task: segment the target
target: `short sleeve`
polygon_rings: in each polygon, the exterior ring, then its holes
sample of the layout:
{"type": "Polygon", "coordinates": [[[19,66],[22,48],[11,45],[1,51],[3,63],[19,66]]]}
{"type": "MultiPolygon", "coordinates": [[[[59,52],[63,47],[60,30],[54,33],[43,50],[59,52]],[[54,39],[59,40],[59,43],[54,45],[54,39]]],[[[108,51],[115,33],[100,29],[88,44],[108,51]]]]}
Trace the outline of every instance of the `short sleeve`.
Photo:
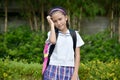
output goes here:
{"type": "Polygon", "coordinates": [[[78,32],[77,30],[76,32],[77,40],[76,47],[80,47],[84,45],[84,42],[78,32]]]}
{"type": "Polygon", "coordinates": [[[47,34],[47,38],[46,41],[47,43],[51,41],[49,41],[50,35],[50,30],[47,34]]]}

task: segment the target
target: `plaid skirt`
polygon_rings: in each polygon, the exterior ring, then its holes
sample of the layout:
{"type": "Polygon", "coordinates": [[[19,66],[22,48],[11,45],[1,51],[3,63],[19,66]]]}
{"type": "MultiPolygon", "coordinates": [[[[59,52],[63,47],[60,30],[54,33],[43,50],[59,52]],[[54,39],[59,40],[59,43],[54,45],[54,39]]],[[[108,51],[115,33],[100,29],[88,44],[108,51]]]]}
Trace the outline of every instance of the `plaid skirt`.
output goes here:
{"type": "MultiPolygon", "coordinates": [[[[49,65],[45,71],[43,76],[43,80],[71,80],[72,75],[74,71],[74,67],[73,67],[59,66],[49,65]]],[[[79,79],[78,78],[78,80],[79,80],[79,79]]]]}

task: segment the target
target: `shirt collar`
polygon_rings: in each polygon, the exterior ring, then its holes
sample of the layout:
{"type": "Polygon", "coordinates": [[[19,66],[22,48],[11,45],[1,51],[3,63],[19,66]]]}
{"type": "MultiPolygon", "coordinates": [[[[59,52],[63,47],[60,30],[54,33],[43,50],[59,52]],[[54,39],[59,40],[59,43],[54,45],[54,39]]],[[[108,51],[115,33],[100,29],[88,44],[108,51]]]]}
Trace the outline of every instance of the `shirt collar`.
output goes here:
{"type": "Polygon", "coordinates": [[[65,34],[64,34],[60,31],[58,32],[62,35],[66,35],[70,35],[70,33],[69,29],[68,29],[65,34]]]}

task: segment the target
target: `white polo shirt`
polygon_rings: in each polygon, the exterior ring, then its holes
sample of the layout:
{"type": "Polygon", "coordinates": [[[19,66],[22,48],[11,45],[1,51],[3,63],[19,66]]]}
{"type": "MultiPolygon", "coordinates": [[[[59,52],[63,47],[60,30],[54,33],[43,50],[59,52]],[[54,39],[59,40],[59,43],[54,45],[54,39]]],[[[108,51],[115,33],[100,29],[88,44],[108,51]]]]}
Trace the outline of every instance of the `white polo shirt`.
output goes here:
{"type": "MultiPolygon", "coordinates": [[[[61,31],[59,31],[57,41],[53,52],[50,58],[50,64],[49,62],[50,65],[65,66],[70,66],[74,67],[74,54],[73,43],[72,36],[70,34],[69,30],[67,30],[66,34],[61,33],[61,31]]],[[[76,34],[77,40],[76,47],[79,47],[83,45],[84,43],[78,32],[76,30],[76,34]]],[[[47,43],[49,40],[50,32],[48,32],[48,36],[47,43]]]]}

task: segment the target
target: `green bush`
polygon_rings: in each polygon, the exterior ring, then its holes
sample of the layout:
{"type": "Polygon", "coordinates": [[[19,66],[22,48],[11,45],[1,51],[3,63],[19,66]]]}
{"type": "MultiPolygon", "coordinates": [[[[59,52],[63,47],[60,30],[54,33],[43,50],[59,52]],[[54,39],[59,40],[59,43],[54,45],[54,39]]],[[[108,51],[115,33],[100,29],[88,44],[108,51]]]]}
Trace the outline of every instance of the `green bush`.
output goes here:
{"type": "Polygon", "coordinates": [[[41,73],[42,66],[40,64],[36,63],[29,63],[29,64],[26,62],[21,62],[23,61],[19,62],[15,61],[10,61],[9,59],[5,59],[5,60],[0,59],[0,80],[41,80],[42,77],[40,76],[42,76],[41,73]]]}
{"type": "MultiPolygon", "coordinates": [[[[42,68],[42,65],[37,63],[29,63],[28,65],[28,63],[24,61],[18,62],[14,60],[15,61],[12,61],[8,59],[2,60],[4,59],[0,59],[0,80],[42,80],[42,76],[41,72],[42,68]]],[[[120,60],[116,59],[109,62],[105,62],[105,63],[101,61],[97,60],[91,61],[90,62],[82,63],[80,65],[79,72],[79,76],[81,80],[120,80],[120,67],[119,69],[120,64],[120,60]]]]}
{"type": "Polygon", "coordinates": [[[96,61],[94,60],[95,61],[86,62],[85,64],[81,63],[79,71],[79,75],[81,79],[82,80],[119,80],[120,78],[120,67],[119,69],[120,64],[120,60],[116,59],[114,60],[110,61],[112,62],[107,62],[105,63],[101,61],[97,60],[96,61]]]}
{"type": "Polygon", "coordinates": [[[84,42],[85,40],[85,45],[81,47],[81,61],[86,62],[84,61],[99,60],[106,62],[107,61],[112,61],[110,60],[115,59],[118,58],[119,60],[120,54],[119,55],[120,51],[120,48],[119,50],[120,46],[120,42],[119,44],[118,41],[117,36],[113,36],[113,38],[110,37],[110,35],[109,31],[102,31],[104,32],[100,32],[98,33],[93,35],[89,35],[83,36],[84,42]]]}
{"type": "Polygon", "coordinates": [[[20,27],[19,27],[13,30],[8,32],[1,35],[0,40],[3,42],[1,43],[0,44],[0,56],[1,58],[9,56],[12,59],[16,59],[20,60],[25,59],[29,62],[40,62],[41,64],[42,60],[43,52],[43,48],[46,37],[46,33],[41,33],[39,30],[38,32],[30,31],[26,26],[22,26],[20,27]]]}

